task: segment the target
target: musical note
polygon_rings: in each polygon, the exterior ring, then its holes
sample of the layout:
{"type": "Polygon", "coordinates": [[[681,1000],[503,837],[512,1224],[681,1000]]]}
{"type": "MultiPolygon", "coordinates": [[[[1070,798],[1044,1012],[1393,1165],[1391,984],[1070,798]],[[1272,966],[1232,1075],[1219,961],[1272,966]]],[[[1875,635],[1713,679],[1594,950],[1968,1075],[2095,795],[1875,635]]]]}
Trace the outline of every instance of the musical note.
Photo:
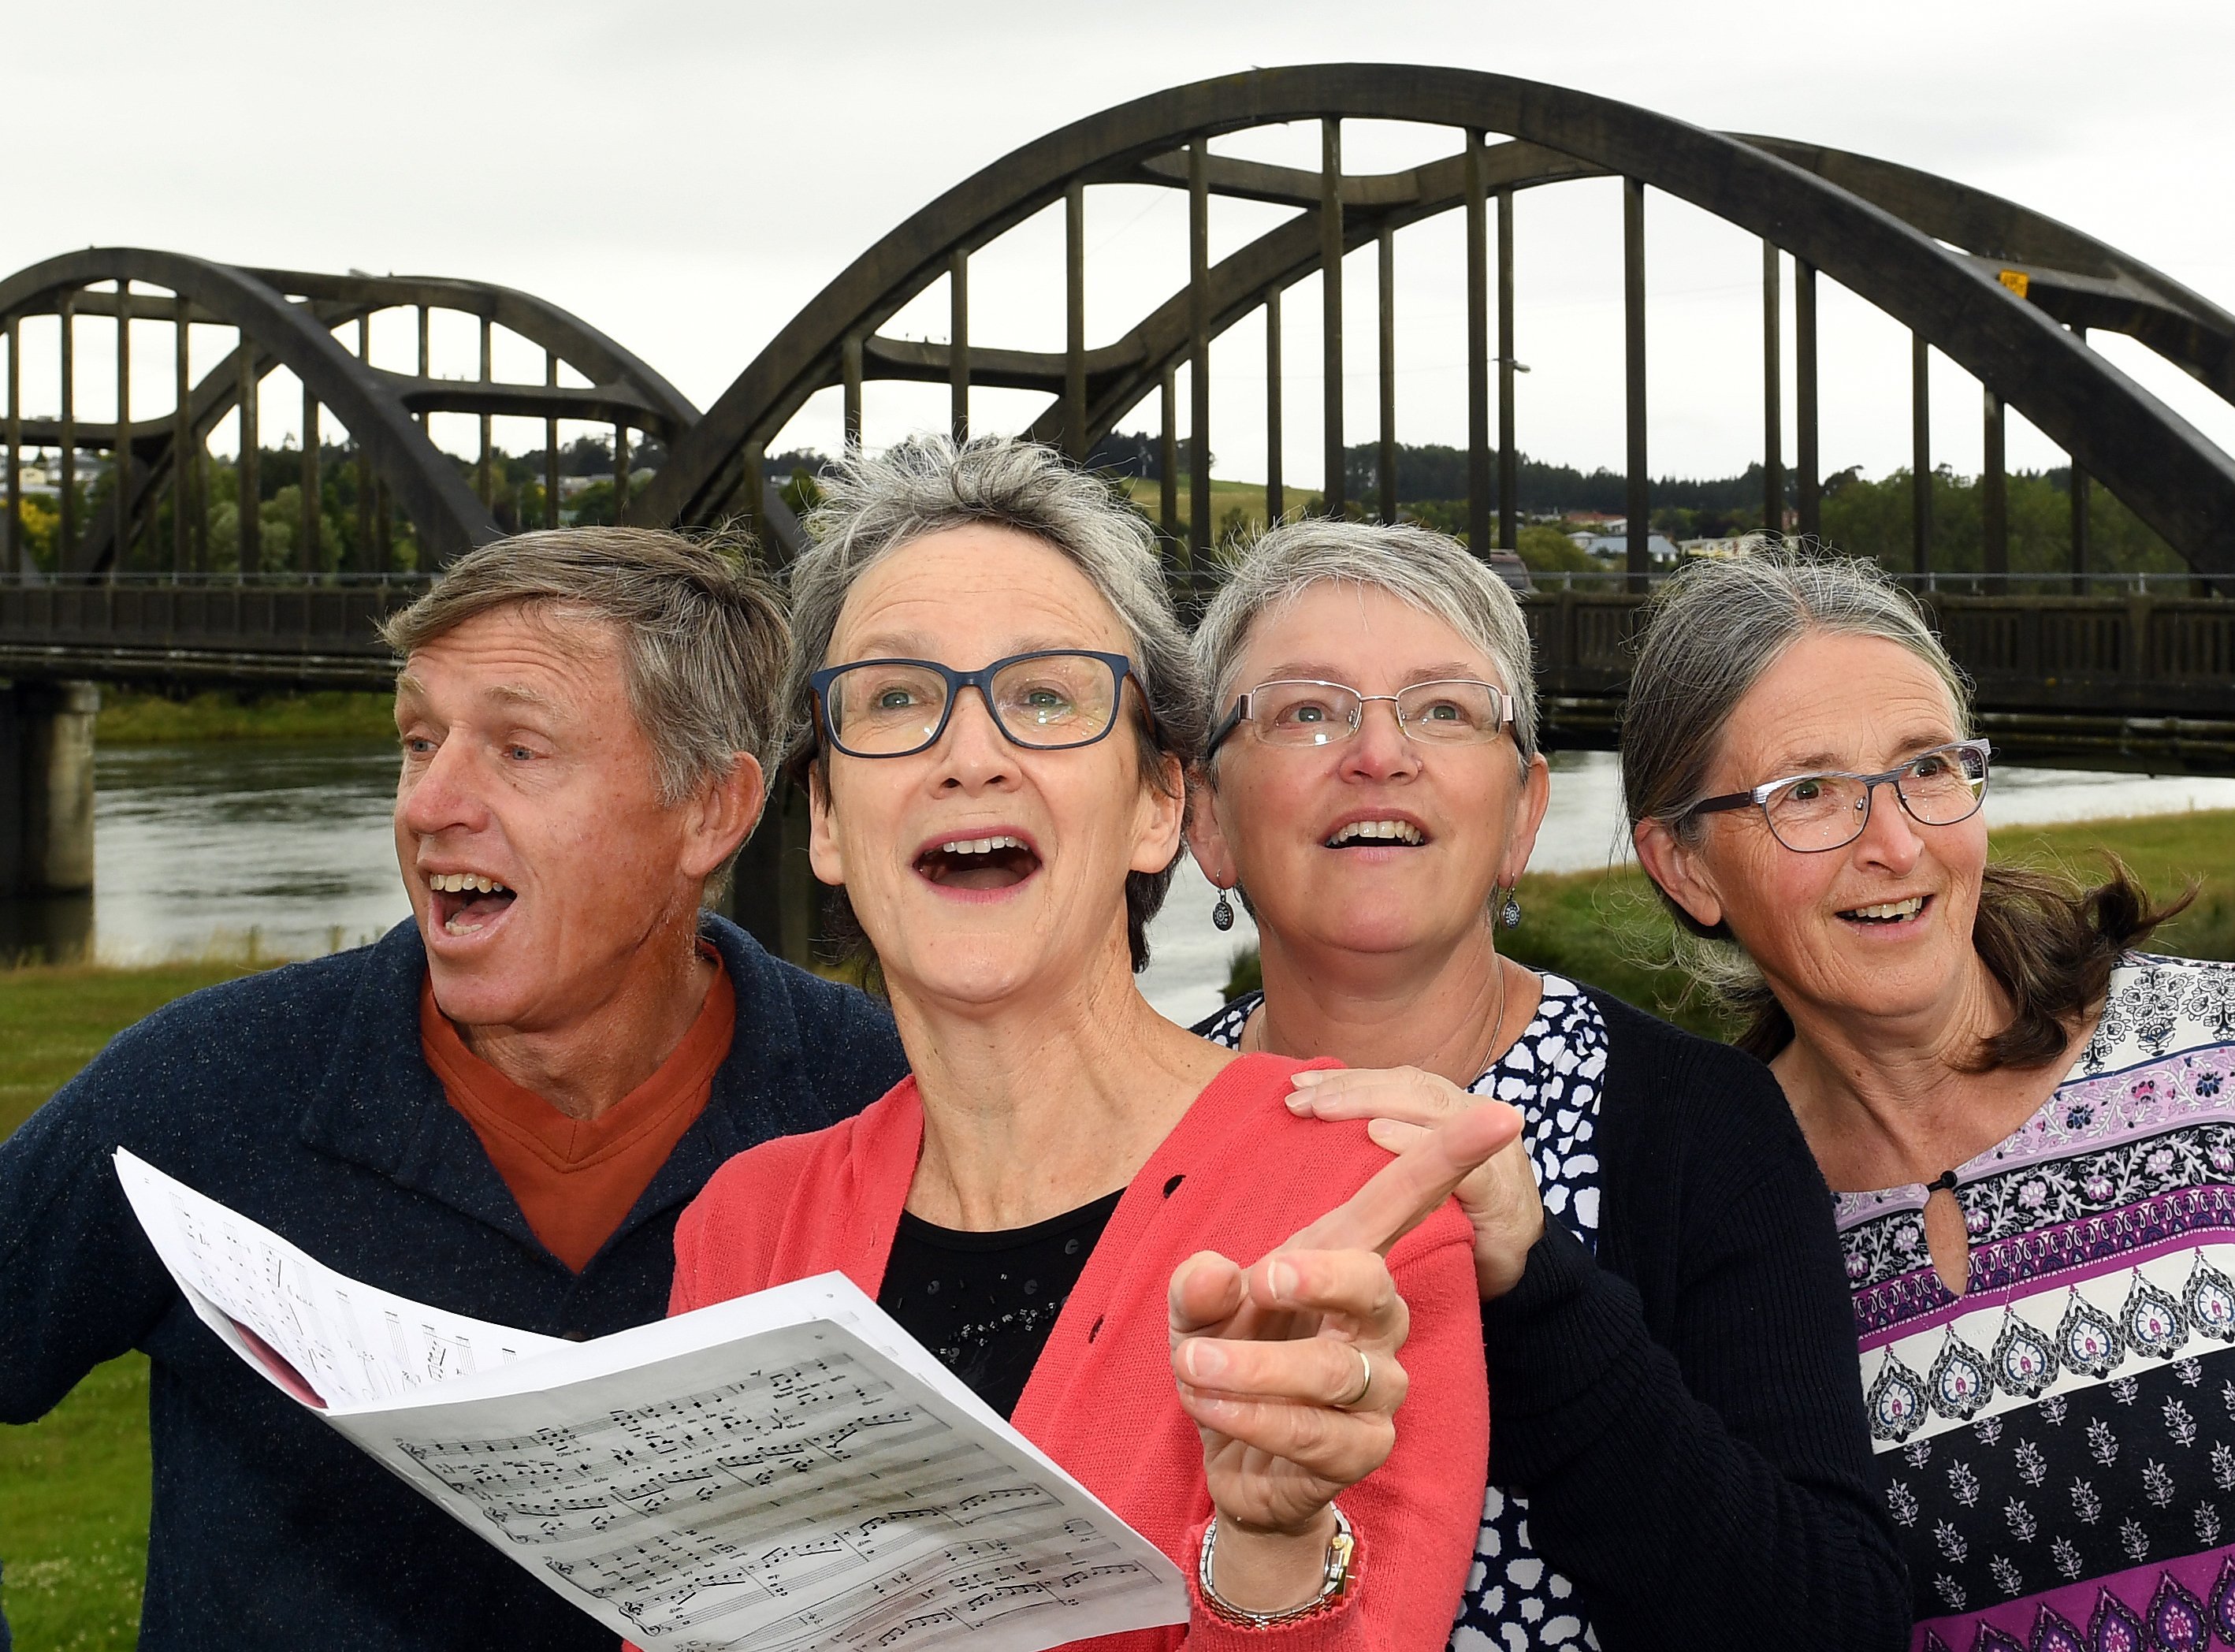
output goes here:
{"type": "Polygon", "coordinates": [[[578,1345],[450,1314],[337,1275],[267,1230],[121,1153],[118,1171],[151,1240],[206,1323],[252,1360],[243,1326],[326,1401],[325,1420],[608,1628],[661,1652],[1021,1652],[1185,1618],[1185,1587],[1176,1567],[970,1393],[854,1287],[835,1274],[578,1345]]]}

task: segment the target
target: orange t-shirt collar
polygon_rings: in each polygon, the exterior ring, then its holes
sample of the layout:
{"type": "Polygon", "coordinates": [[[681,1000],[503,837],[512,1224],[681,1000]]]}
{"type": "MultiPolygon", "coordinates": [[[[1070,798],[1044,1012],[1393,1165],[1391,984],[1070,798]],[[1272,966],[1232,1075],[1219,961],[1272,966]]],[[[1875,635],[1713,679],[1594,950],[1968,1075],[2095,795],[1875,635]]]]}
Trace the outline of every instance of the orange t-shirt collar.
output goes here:
{"type": "Polygon", "coordinates": [[[718,955],[709,953],[717,972],[697,1019],[660,1067],[616,1105],[593,1120],[574,1119],[474,1054],[435,1002],[430,980],[423,980],[419,1010],[423,1051],[451,1105],[470,1124],[537,1238],[572,1270],[580,1273],[616,1229],[708,1103],[714,1075],[731,1048],[736,1020],[735,991],[718,955]]]}

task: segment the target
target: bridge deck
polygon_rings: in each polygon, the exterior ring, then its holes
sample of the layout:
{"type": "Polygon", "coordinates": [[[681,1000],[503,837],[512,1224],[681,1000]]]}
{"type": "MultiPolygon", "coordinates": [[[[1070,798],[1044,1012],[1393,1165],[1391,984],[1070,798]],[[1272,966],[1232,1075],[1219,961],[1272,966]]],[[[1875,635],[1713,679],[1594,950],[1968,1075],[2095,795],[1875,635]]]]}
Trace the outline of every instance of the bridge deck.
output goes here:
{"type": "MultiPolygon", "coordinates": [[[[1922,598],[1956,659],[1975,684],[1980,724],[2005,756],[2027,762],[2137,770],[2235,773],[2235,600],[2151,595],[1979,596],[1931,591],[1922,598]]],[[[0,581],[0,675],[27,679],[86,678],[137,685],[384,689],[395,663],[374,629],[378,620],[420,594],[426,582],[410,576],[309,579],[285,575],[248,582],[219,577],[0,581]]],[[[1643,599],[1631,592],[1572,590],[1527,593],[1522,600],[1537,656],[1544,738],[1549,748],[1612,748],[1643,599]]]]}

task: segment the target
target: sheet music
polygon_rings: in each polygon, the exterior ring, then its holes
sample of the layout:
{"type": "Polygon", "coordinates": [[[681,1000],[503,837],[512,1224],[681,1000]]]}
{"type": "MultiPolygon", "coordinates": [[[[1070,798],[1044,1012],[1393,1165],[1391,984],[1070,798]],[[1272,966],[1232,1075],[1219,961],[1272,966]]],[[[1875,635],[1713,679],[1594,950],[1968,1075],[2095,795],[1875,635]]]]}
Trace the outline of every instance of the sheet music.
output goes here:
{"type": "Polygon", "coordinates": [[[432,1383],[499,1367],[523,1356],[567,1347],[563,1341],[455,1314],[350,1279],[321,1264],[268,1229],[186,1186],[121,1148],[115,1158],[123,1189],[154,1247],[205,1321],[278,1386],[320,1407],[394,1402],[432,1383]]]}
{"type": "MultiPolygon", "coordinates": [[[[284,1356],[347,1365],[331,1333],[282,1344],[246,1314],[258,1313],[281,1334],[344,1302],[354,1325],[373,1301],[403,1304],[398,1322],[466,1344],[449,1377],[420,1377],[394,1399],[331,1404],[325,1419],[473,1530],[608,1627],[659,1652],[803,1652],[809,1647],[928,1652],[966,1642],[973,1652],[1034,1652],[1073,1640],[1186,1620],[1186,1587],[1176,1566],[971,1393],[842,1275],[828,1274],[582,1344],[534,1338],[421,1308],[335,1275],[261,1228],[119,1152],[135,1209],[178,1230],[152,1238],[190,1295],[206,1295],[220,1333],[237,1318],[284,1356]]],[[[235,1350],[271,1373],[253,1347],[234,1336],[235,1350]]]]}

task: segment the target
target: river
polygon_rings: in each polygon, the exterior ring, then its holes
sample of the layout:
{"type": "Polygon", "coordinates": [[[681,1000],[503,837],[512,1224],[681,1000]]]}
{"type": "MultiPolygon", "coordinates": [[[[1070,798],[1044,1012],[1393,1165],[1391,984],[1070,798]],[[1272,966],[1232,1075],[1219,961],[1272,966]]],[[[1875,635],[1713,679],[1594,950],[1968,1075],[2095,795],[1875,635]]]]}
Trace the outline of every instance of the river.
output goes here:
{"type": "MultiPolygon", "coordinates": [[[[390,743],[251,742],[99,749],[96,754],[96,893],[88,901],[0,903],[0,954],[82,953],[112,963],[137,963],[218,952],[267,958],[302,957],[364,943],[409,914],[397,875],[389,815],[397,758],[390,743]]],[[[2235,808],[2235,778],[2166,777],[1997,768],[1986,809],[1996,825],[2235,808]]],[[[1209,923],[1213,891],[1186,861],[1154,930],[1144,991],[1164,1013],[1190,1020],[1215,1008],[1235,950],[1255,941],[1246,914],[1224,934],[1209,923]]],[[[1557,753],[1550,808],[1531,869],[1561,872],[1604,867],[1627,850],[1618,828],[1618,771],[1610,753],[1557,753]]]]}

